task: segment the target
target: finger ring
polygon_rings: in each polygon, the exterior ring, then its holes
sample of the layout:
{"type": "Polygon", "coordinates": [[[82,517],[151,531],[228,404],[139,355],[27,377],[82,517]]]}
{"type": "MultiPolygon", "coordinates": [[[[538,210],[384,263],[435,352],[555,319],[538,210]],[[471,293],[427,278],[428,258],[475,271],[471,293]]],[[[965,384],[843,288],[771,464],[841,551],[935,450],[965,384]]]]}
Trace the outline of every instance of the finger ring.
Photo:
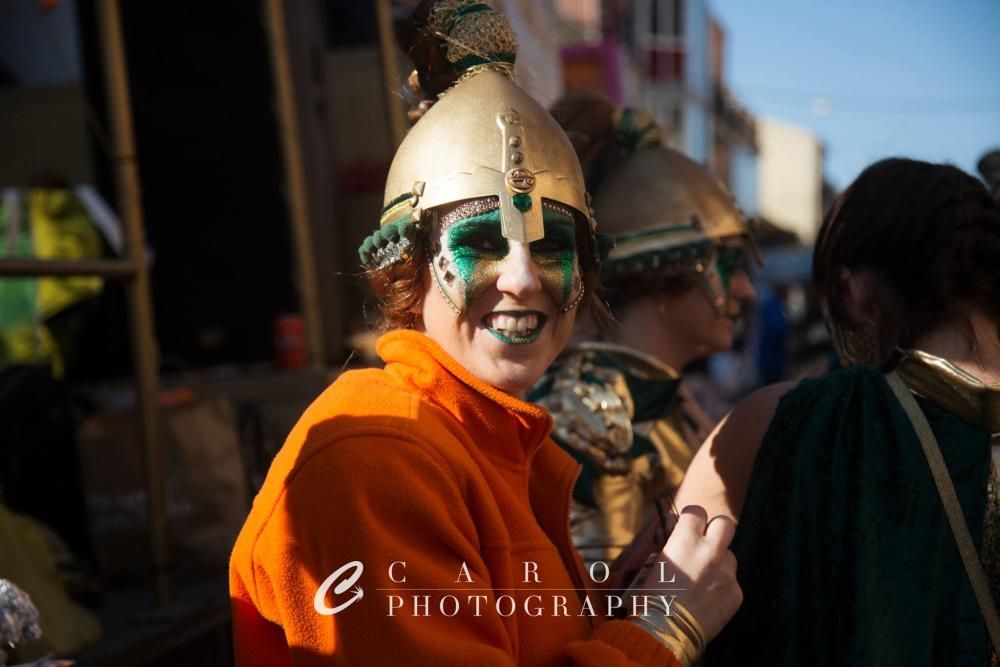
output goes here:
{"type": "Polygon", "coordinates": [[[721,519],[729,521],[735,525],[739,523],[731,517],[723,514],[713,516],[707,523],[706,528],[714,521],[718,519],[721,519]]]}

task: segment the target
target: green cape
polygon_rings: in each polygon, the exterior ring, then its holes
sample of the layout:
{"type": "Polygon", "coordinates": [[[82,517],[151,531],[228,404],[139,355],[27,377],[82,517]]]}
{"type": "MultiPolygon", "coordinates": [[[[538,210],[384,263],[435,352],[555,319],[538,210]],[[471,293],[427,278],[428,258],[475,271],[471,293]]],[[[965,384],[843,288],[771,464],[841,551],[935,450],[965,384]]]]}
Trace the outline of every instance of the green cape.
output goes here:
{"type": "MultiPolygon", "coordinates": [[[[840,370],[821,378],[802,382],[782,398],[758,454],[740,523],[733,545],[745,601],[735,618],[709,647],[705,665],[869,665],[892,666],[987,665],[990,658],[989,642],[977,602],[961,561],[929,468],[914,431],[879,369],[863,366],[840,370]]],[[[918,398],[939,443],[975,544],[980,547],[990,469],[990,436],[926,400],[918,398]]]]}

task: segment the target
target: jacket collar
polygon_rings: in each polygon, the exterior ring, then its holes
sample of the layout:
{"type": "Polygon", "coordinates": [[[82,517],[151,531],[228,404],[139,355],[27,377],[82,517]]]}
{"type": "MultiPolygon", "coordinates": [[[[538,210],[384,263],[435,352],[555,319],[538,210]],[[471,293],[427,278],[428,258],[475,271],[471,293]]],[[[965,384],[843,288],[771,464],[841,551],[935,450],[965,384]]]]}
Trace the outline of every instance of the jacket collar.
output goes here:
{"type": "Polygon", "coordinates": [[[382,336],[376,343],[376,351],[386,364],[385,371],[417,390],[430,402],[452,416],[469,436],[487,452],[516,464],[528,464],[553,427],[551,417],[543,408],[516,398],[480,380],[457,362],[434,341],[424,334],[410,330],[395,330],[382,336]]]}

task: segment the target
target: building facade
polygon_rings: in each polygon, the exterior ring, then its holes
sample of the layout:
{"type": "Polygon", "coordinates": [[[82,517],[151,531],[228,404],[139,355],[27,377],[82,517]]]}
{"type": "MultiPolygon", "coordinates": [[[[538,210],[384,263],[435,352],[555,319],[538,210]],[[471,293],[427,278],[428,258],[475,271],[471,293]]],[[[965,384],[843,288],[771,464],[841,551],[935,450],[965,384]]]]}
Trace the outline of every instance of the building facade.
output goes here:
{"type": "Polygon", "coordinates": [[[666,131],[669,144],[712,169],[730,187],[742,207],[751,214],[757,213],[756,132],[754,120],[727,89],[725,78],[725,30],[712,15],[706,0],[555,0],[563,22],[563,58],[566,89],[597,88],[617,102],[648,110],[666,131]]]}

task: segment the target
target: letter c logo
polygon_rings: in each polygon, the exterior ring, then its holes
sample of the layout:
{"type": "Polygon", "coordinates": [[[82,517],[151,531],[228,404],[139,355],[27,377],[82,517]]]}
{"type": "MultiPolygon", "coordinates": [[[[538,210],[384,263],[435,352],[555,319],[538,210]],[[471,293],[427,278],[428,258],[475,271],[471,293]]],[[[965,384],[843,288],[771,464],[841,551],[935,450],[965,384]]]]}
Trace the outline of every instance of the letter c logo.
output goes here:
{"type": "Polygon", "coordinates": [[[363,597],[363,589],[359,586],[354,587],[354,595],[346,601],[335,607],[328,607],[325,602],[326,595],[331,585],[343,574],[351,568],[355,571],[346,579],[337,584],[334,588],[334,594],[340,595],[357,582],[363,572],[364,566],[360,561],[352,561],[342,566],[332,573],[319,587],[314,598],[314,607],[317,613],[325,616],[334,615],[345,609],[363,597]]]}

